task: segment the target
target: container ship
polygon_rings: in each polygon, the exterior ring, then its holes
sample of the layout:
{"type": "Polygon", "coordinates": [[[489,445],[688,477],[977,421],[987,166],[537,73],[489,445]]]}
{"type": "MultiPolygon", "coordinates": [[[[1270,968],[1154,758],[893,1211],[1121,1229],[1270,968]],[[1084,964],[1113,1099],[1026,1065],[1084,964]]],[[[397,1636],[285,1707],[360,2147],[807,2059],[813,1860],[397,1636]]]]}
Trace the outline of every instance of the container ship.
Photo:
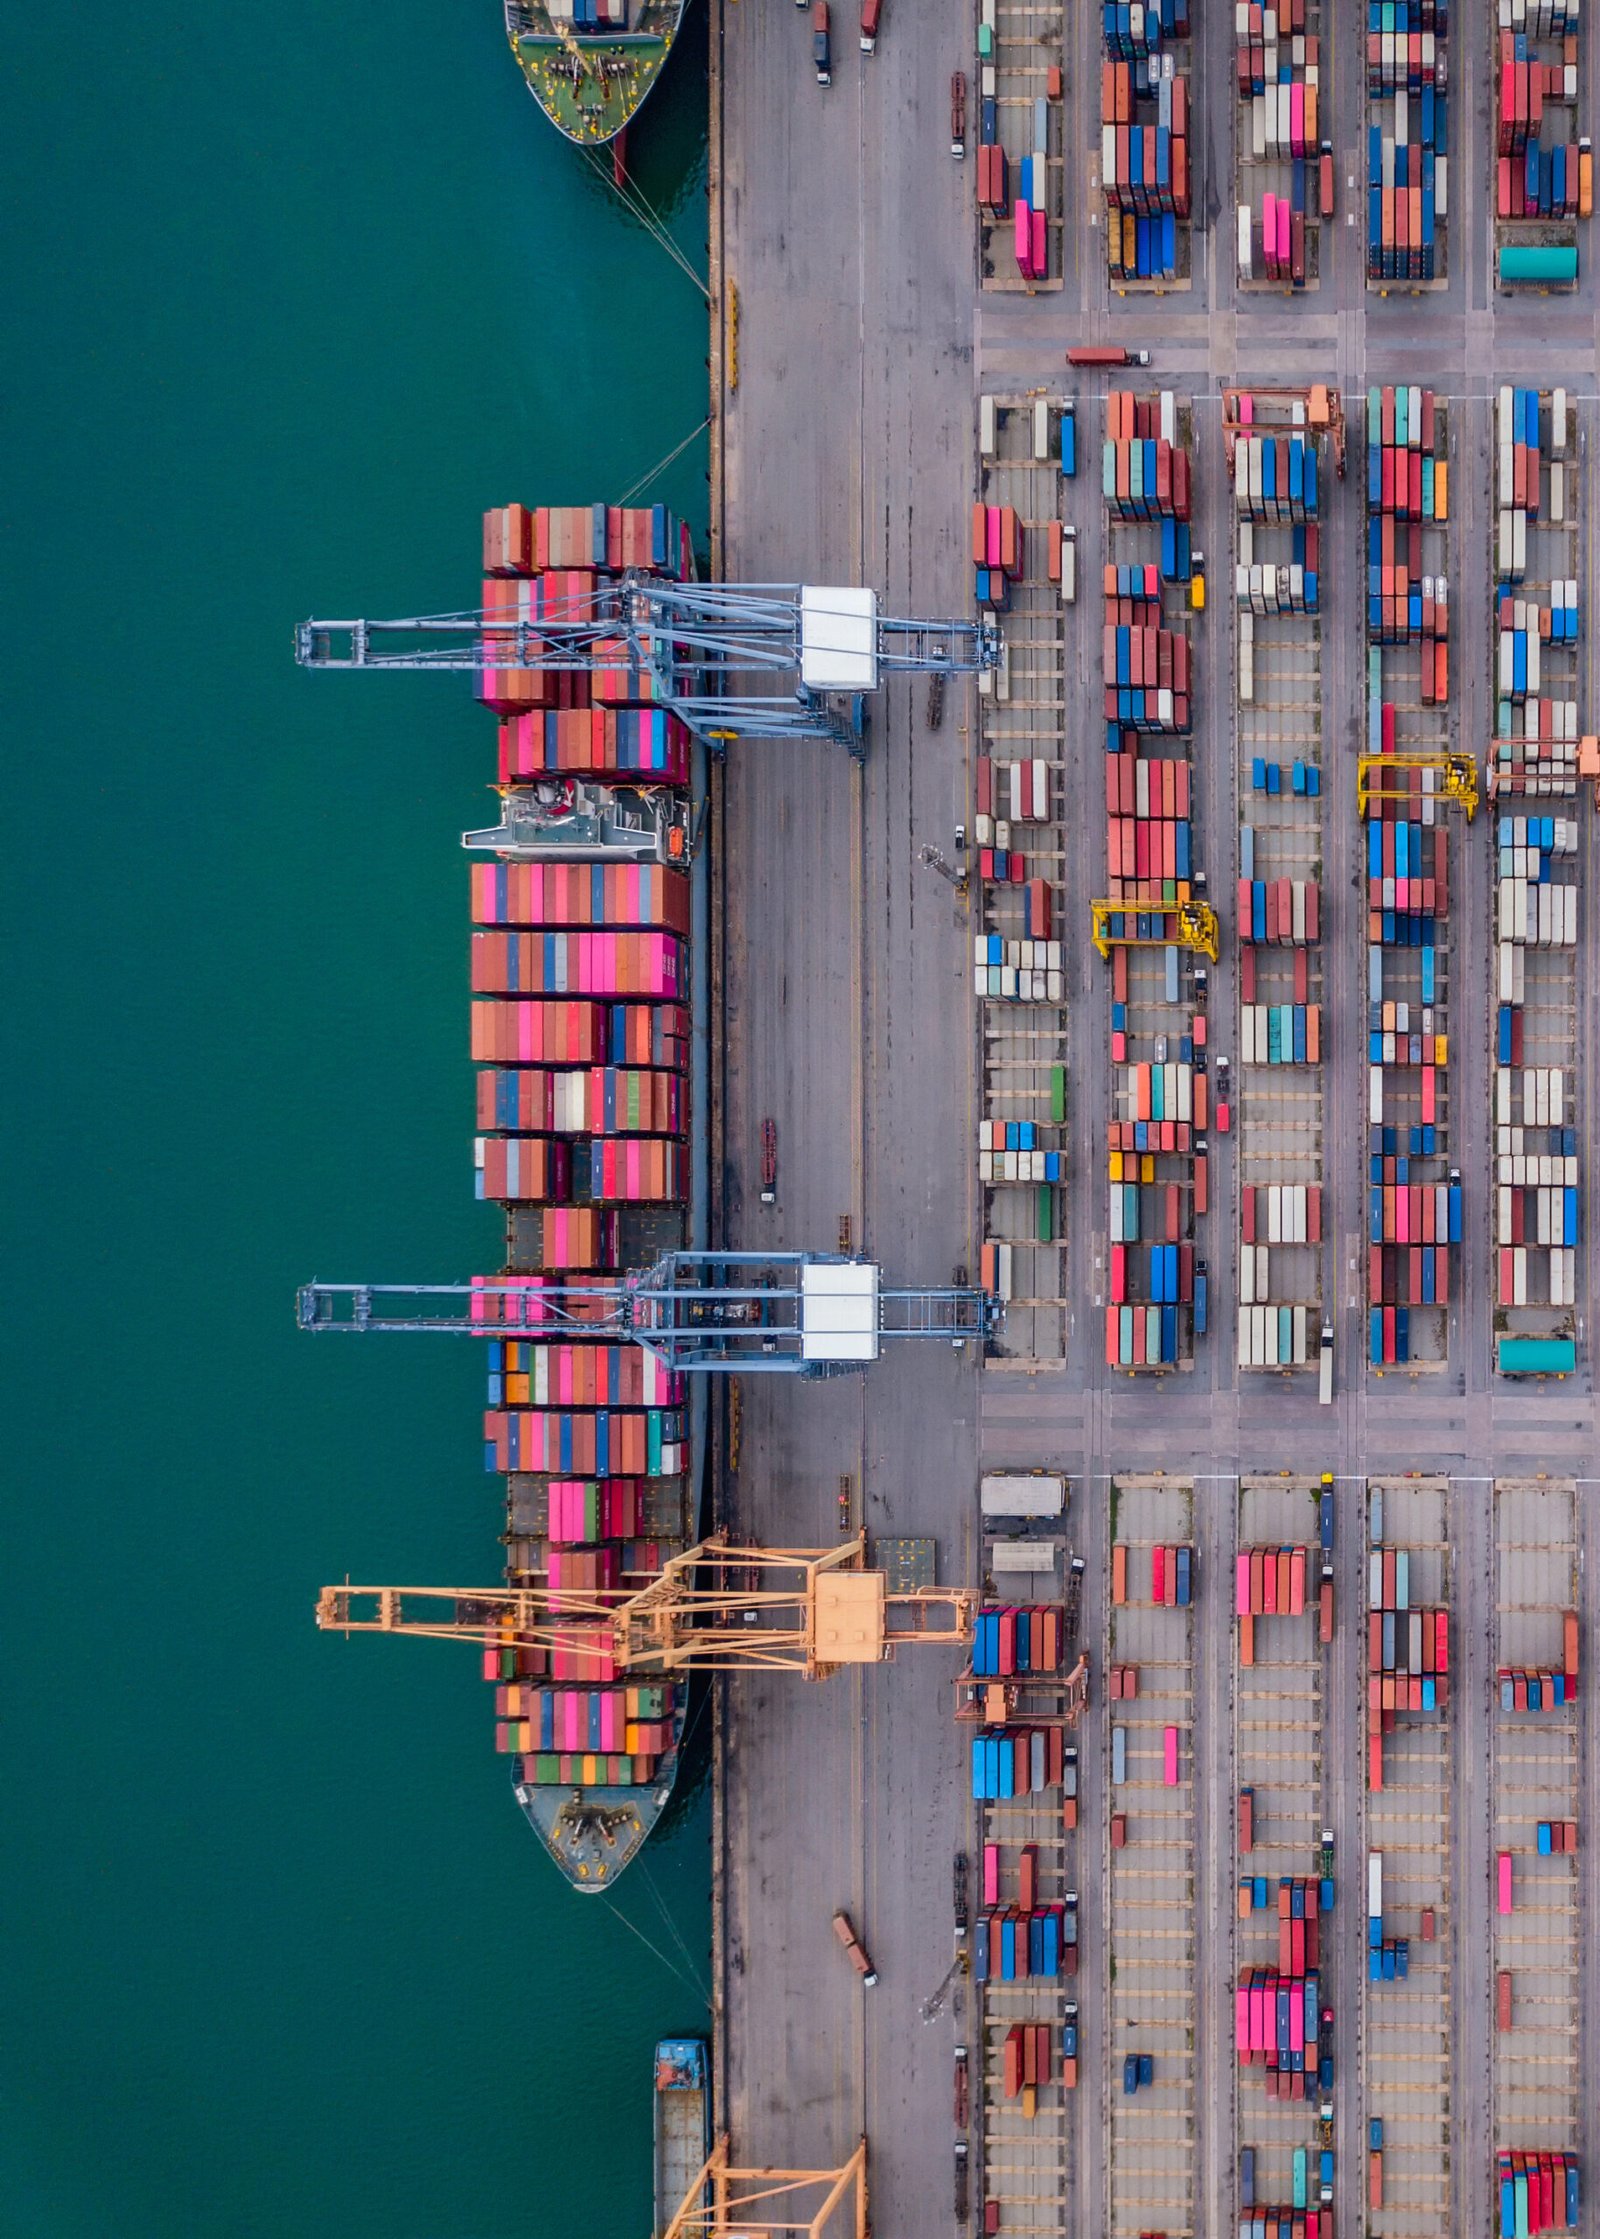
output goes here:
{"type": "Polygon", "coordinates": [[[578,144],[599,147],[618,141],[658,81],[680,26],[687,0],[505,0],[505,23],[510,46],[531,92],[548,118],[565,137],[578,144]]]}
{"type": "MultiPolygon", "coordinates": [[[[704,756],[620,639],[597,641],[588,668],[482,667],[476,696],[498,716],[499,825],[471,833],[471,1054],[477,1065],[476,1194],[504,1209],[504,1264],[473,1311],[489,1336],[484,1465],[504,1480],[507,1583],[586,1596],[641,1587],[690,1541],[697,1525],[704,1401],[639,1345],[582,1334],[582,1299],[555,1313],[548,1292],[570,1282],[592,1285],[706,1239],[705,1157],[692,1132],[706,1101],[706,866],[690,843],[704,788],[704,756]]],[[[560,1869],[579,1890],[607,1890],[642,1845],[671,1796],[685,1721],[684,1681],[633,1683],[614,1666],[605,1628],[574,1620],[542,1647],[485,1639],[482,1671],[495,1692],[496,1747],[511,1760],[514,1797],[560,1869]]],[[[584,617],[600,584],[626,573],[686,577],[694,567],[688,531],[662,508],[510,506],[484,516],[484,643],[495,653],[494,622],[584,617]]]]}

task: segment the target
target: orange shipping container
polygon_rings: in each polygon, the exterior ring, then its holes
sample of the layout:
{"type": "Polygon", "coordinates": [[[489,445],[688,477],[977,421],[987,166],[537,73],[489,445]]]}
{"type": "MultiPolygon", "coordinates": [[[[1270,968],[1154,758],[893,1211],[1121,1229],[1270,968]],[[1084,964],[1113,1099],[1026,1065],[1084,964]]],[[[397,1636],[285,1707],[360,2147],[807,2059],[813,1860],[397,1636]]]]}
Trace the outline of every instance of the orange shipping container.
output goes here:
{"type": "Polygon", "coordinates": [[[1112,1553],[1112,1599],[1115,1606],[1124,1606],[1127,1601],[1127,1549],[1125,1544],[1119,1542],[1114,1545],[1112,1553]]]}

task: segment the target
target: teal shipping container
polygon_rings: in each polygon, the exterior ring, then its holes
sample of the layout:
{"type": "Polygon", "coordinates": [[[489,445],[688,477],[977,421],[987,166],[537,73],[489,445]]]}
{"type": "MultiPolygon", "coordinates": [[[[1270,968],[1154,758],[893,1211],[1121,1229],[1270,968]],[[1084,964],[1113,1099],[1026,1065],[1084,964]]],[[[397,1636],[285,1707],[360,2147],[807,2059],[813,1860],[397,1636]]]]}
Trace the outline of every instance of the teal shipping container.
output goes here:
{"type": "Polygon", "coordinates": [[[1525,286],[1571,288],[1576,287],[1578,276],[1578,252],[1576,246],[1543,246],[1512,244],[1501,248],[1499,255],[1499,282],[1502,287],[1525,286]]]}

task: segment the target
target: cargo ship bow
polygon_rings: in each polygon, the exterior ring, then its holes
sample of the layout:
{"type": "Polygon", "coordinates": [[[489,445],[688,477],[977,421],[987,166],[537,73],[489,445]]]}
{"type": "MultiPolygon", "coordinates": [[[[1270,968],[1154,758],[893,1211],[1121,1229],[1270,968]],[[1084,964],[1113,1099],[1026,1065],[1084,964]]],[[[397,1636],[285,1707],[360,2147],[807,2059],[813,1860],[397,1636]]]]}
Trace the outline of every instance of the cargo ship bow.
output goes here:
{"type": "Polygon", "coordinates": [[[679,29],[687,0],[505,0],[505,25],[511,48],[531,92],[557,130],[576,144],[599,148],[617,140],[634,118],[659,79],[679,29]]]}

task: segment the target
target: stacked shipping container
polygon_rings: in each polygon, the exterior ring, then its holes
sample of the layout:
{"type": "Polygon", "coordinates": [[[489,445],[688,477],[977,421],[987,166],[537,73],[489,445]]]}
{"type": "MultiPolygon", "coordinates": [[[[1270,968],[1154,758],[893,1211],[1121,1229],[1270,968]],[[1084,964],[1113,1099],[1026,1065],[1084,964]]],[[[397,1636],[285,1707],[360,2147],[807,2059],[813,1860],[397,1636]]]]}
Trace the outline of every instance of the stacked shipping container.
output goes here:
{"type": "Polygon", "coordinates": [[[1367,797],[1366,816],[1368,1147],[1368,1356],[1372,1365],[1443,1363],[1454,1248],[1461,1242],[1461,1188],[1448,1163],[1449,834],[1442,765],[1409,758],[1442,757],[1449,748],[1448,435],[1445,408],[1427,389],[1371,389],[1367,402],[1367,797]]]}
{"type": "Polygon", "coordinates": [[[1450,1660],[1449,1617],[1446,1609],[1415,1607],[1410,1594],[1410,1553],[1405,1547],[1374,1544],[1368,1558],[1367,1616],[1368,1638],[1368,1701],[1367,1708],[1369,1789],[1383,1788],[1383,1736],[1392,1730],[1396,1716],[1409,1713],[1442,1714],[1448,1709],[1450,1660]]]}
{"type": "Polygon", "coordinates": [[[1589,142],[1576,136],[1579,71],[1579,11],[1575,0],[1498,0],[1495,184],[1497,276],[1502,287],[1530,278],[1544,285],[1576,284],[1578,220],[1592,213],[1593,171],[1589,142]],[[1541,256],[1530,258],[1520,251],[1531,229],[1541,256]]]}
{"type": "Polygon", "coordinates": [[[1495,634],[1491,672],[1495,735],[1490,758],[1490,793],[1502,806],[1492,825],[1496,855],[1494,1065],[1495,1183],[1492,1212],[1496,1305],[1506,1320],[1496,1357],[1502,1369],[1522,1365],[1524,1340],[1555,1340],[1557,1353],[1532,1355],[1540,1365],[1565,1366],[1574,1355],[1580,1191],[1576,1057],[1569,1012],[1576,999],[1578,829],[1575,800],[1585,744],[1579,734],[1578,475],[1575,403],[1566,395],[1503,387],[1495,398],[1495,634]],[[1522,813],[1534,801],[1555,813],[1522,813]]]}
{"type": "Polygon", "coordinates": [[[1189,267],[1190,165],[1189,75],[1172,43],[1189,37],[1188,0],[1106,0],[1102,10],[1104,49],[1101,77],[1101,186],[1106,200],[1108,264],[1114,284],[1187,282],[1189,267]]]}
{"type": "MultiPolygon", "coordinates": [[[[573,1598],[548,1650],[487,1645],[483,1674],[497,1686],[497,1743],[527,1788],[635,1788],[655,1783],[674,1747],[683,1704],[675,1687],[618,1685],[604,1610],[680,1550],[686,1526],[687,1414],[683,1383],[638,1346],[582,1337],[583,1303],[553,1319],[544,1294],[567,1278],[619,1270],[633,1255],[628,1207],[641,1207],[658,1248],[663,1208],[688,1198],[691,880],[683,867],[591,861],[576,854],[556,860],[478,862],[471,871],[471,1052],[479,1061],[475,1174],[479,1196],[506,1204],[509,1295],[483,1294],[474,1320],[525,1334],[489,1341],[485,1465],[507,1479],[507,1576],[573,1598]]],[[[688,574],[688,533],[662,508],[506,506],[484,516],[486,647],[498,657],[527,655],[526,666],[481,670],[477,696],[501,715],[497,778],[504,789],[561,777],[680,788],[690,781],[690,735],[660,701],[660,683],[619,637],[594,640],[586,666],[541,664],[538,624],[591,620],[609,610],[625,573],[688,574]],[[494,624],[524,625],[519,641],[494,624]]]]}
{"type": "Polygon", "coordinates": [[[1110,1302],[1106,1310],[1106,1361],[1127,1369],[1162,1370],[1193,1354],[1196,1218],[1205,1211],[1207,1168],[1199,1152],[1208,1117],[1203,990],[1178,942],[1178,910],[1201,892],[1191,816],[1191,761],[1169,747],[1190,729],[1191,639],[1180,609],[1168,616],[1166,597],[1180,598],[1190,578],[1191,459],[1174,394],[1143,399],[1116,389],[1108,394],[1102,482],[1109,527],[1104,586],[1106,885],[1112,973],[1111,1030],[1115,1107],[1107,1133],[1111,1250],[1110,1302]],[[1125,560],[1119,554],[1141,544],[1157,548],[1154,558],[1125,560]],[[1142,960],[1146,951],[1159,960],[1154,972],[1142,960]]]}
{"type": "MultiPolygon", "coordinates": [[[[1051,283],[1051,230],[1058,192],[1054,177],[1059,160],[1051,156],[1050,110],[1062,91],[1059,65],[1047,71],[1045,92],[1019,95],[1001,81],[1006,70],[997,0],[981,0],[978,29],[979,99],[976,197],[987,250],[1029,289],[1051,283]],[[1015,166],[1003,141],[1003,125],[1021,120],[1023,133],[1012,141],[1017,150],[1015,166]],[[1007,234],[1003,251],[997,237],[1002,226],[1007,234]]],[[[1034,77],[1029,57],[1028,78],[1034,77]]]]}
{"type": "Polygon", "coordinates": [[[1581,2201],[1580,2165],[1576,2154],[1532,2149],[1499,2151],[1496,2164],[1499,2239],[1528,2239],[1528,2235],[1556,2231],[1577,2231],[1580,2227],[1581,2201]]]}
{"type": "Polygon", "coordinates": [[[1232,477],[1240,802],[1238,881],[1240,1120],[1239,1363],[1258,1368],[1309,1365],[1320,1343],[1322,1129],[1314,1114],[1323,1049],[1320,971],[1321,894],[1316,872],[1321,854],[1320,692],[1322,518],[1325,508],[1326,436],[1339,400],[1324,388],[1294,394],[1229,393],[1228,459],[1232,477]],[[1277,1067],[1301,1068],[1285,1092],[1277,1067]]]}
{"type": "Polygon", "coordinates": [[[1331,216],[1332,162],[1322,163],[1321,120],[1324,99],[1319,0],[1235,0],[1236,89],[1240,105],[1235,136],[1239,283],[1297,289],[1316,284],[1318,223],[1331,216]]]}
{"type": "Polygon", "coordinates": [[[1447,0],[1368,0],[1367,63],[1368,118],[1366,179],[1368,219],[1367,278],[1369,289],[1420,288],[1442,283],[1446,275],[1448,120],[1447,0]]]}

